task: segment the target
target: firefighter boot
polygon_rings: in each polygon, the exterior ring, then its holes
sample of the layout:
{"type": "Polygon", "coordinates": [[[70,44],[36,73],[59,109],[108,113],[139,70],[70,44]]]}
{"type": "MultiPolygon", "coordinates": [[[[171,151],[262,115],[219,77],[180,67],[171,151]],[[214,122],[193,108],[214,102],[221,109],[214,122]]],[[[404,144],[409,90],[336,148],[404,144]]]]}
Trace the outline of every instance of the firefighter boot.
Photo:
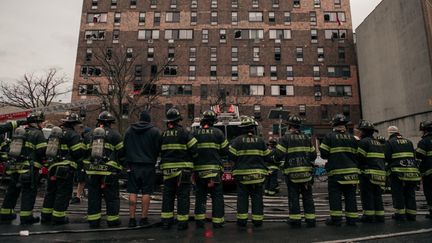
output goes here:
{"type": "Polygon", "coordinates": [[[29,217],[24,219],[24,220],[22,219],[20,223],[22,225],[31,225],[39,222],[40,221],[40,217],[37,217],[31,216],[29,217]]]}
{"type": "Polygon", "coordinates": [[[346,221],[346,225],[351,226],[357,226],[356,221],[357,223],[357,219],[355,218],[347,218],[346,221]]]}
{"type": "Polygon", "coordinates": [[[375,215],[375,222],[380,223],[384,223],[385,221],[385,216],[383,215],[375,215]]]}
{"type": "Polygon", "coordinates": [[[306,219],[306,227],[311,228],[316,227],[316,220],[314,219],[306,219]]]}
{"type": "Polygon", "coordinates": [[[0,216],[0,220],[1,224],[10,224],[11,222],[12,221],[16,219],[17,217],[18,216],[14,213],[10,213],[12,214],[1,214],[0,216]]]}
{"type": "Polygon", "coordinates": [[[179,222],[177,226],[177,228],[180,232],[181,231],[188,229],[188,222],[179,222]]]}
{"type": "Polygon", "coordinates": [[[247,220],[245,219],[237,219],[237,225],[241,227],[246,227],[247,223],[247,220]]]}
{"type": "Polygon", "coordinates": [[[374,218],[376,218],[372,215],[362,215],[362,217],[360,219],[361,222],[364,223],[372,223],[374,222],[374,218]]]}
{"type": "Polygon", "coordinates": [[[196,228],[204,228],[205,222],[204,220],[198,220],[194,221],[196,222],[196,228]]]}
{"type": "Polygon", "coordinates": [[[89,221],[89,227],[93,229],[101,227],[100,226],[100,219],[96,220],[89,221]]]}
{"type": "Polygon", "coordinates": [[[290,224],[291,228],[301,228],[301,220],[297,220],[297,219],[295,220],[291,219],[287,222],[290,224]]]}
{"type": "Polygon", "coordinates": [[[116,227],[121,225],[121,221],[119,220],[116,220],[112,221],[107,221],[108,228],[109,227],[116,227]]]}
{"type": "Polygon", "coordinates": [[[342,222],[341,222],[342,220],[341,219],[337,219],[332,217],[333,218],[328,218],[325,223],[326,225],[331,226],[341,226],[342,222]]]}
{"type": "Polygon", "coordinates": [[[252,220],[253,226],[256,227],[261,227],[263,225],[263,221],[261,220],[252,220]]]}

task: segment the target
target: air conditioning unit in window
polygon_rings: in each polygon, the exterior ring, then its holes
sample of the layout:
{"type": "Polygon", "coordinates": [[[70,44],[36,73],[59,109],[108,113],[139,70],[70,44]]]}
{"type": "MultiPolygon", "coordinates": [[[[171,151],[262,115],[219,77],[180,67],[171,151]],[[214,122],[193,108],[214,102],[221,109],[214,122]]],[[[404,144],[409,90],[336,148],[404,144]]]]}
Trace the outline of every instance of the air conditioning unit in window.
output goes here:
{"type": "Polygon", "coordinates": [[[169,43],[174,43],[174,40],[173,39],[169,39],[168,42],[169,43]]]}
{"type": "Polygon", "coordinates": [[[281,39],[275,39],[275,43],[280,44],[281,43],[281,39]]]}
{"type": "Polygon", "coordinates": [[[153,42],[153,39],[149,39],[148,42],[150,44],[154,43],[153,42]]]}

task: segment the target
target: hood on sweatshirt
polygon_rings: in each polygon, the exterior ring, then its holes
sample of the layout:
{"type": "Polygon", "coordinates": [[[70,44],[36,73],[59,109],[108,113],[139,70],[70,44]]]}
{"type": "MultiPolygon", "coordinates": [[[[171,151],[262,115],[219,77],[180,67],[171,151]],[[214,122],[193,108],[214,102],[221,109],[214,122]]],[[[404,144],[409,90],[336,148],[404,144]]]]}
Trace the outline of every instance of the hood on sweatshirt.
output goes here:
{"type": "Polygon", "coordinates": [[[148,122],[142,121],[140,121],[136,123],[131,125],[131,127],[135,132],[140,133],[146,132],[148,130],[154,127],[153,124],[152,124],[148,122]]]}

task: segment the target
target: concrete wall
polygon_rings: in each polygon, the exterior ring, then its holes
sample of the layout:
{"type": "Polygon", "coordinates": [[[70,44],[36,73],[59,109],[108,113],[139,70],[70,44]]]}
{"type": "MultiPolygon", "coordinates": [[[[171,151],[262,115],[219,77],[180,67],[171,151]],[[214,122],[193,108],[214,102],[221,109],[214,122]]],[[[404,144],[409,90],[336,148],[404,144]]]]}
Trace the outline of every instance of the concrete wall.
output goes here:
{"type": "MultiPolygon", "coordinates": [[[[412,114],[416,114],[432,110],[430,102],[432,95],[432,86],[431,67],[428,42],[425,27],[422,0],[384,0],[377,7],[356,30],[358,58],[363,117],[374,122],[381,122],[395,119],[412,114]]],[[[418,124],[425,116],[417,115],[392,122],[392,124],[401,126],[401,132],[413,138],[418,131],[418,124]]],[[[386,126],[390,123],[385,123],[381,126],[386,126]]]]}

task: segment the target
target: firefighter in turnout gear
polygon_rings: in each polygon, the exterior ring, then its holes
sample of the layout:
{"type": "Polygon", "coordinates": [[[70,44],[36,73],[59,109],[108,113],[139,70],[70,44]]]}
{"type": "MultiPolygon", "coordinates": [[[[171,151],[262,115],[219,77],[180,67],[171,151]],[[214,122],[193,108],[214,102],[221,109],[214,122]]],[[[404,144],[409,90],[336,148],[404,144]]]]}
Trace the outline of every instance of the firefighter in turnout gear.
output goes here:
{"type": "Polygon", "coordinates": [[[182,119],[179,111],[175,108],[170,108],[166,114],[166,119],[167,129],[162,133],[161,150],[161,157],[160,168],[163,173],[163,196],[161,217],[164,229],[169,229],[174,221],[174,205],[175,197],[177,197],[177,212],[178,230],[184,230],[188,228],[188,224],[190,204],[190,191],[192,170],[194,166],[193,162],[197,155],[197,140],[184,128],[179,123],[182,119]]]}
{"type": "Polygon", "coordinates": [[[420,171],[422,174],[422,178],[424,193],[429,209],[429,214],[425,216],[432,220],[432,121],[425,121],[420,124],[420,129],[423,133],[422,139],[418,144],[416,151],[416,155],[420,162],[420,171]]]}
{"type": "Polygon", "coordinates": [[[357,156],[359,164],[359,169],[361,170],[360,179],[360,184],[361,198],[363,210],[363,214],[361,221],[366,223],[377,222],[384,222],[384,211],[382,195],[386,182],[385,157],[385,145],[373,137],[374,132],[378,132],[375,129],[373,124],[365,120],[359,122],[358,128],[361,132],[361,139],[359,142],[357,152],[357,156]]]}
{"type": "Polygon", "coordinates": [[[223,187],[221,182],[221,178],[223,170],[223,166],[220,157],[228,154],[228,143],[222,131],[212,126],[217,122],[216,112],[210,110],[204,112],[201,122],[201,127],[196,130],[193,134],[197,141],[198,156],[195,162],[194,167],[196,183],[195,221],[198,227],[200,228],[204,227],[207,196],[210,192],[212,200],[212,220],[214,228],[221,228],[224,222],[224,210],[223,187]]]}
{"type": "Polygon", "coordinates": [[[114,227],[121,224],[119,213],[120,208],[119,187],[118,177],[119,173],[123,168],[121,164],[124,156],[123,139],[119,133],[111,128],[111,124],[115,123],[115,119],[108,111],[104,111],[97,117],[98,127],[93,130],[86,139],[85,144],[87,151],[88,159],[84,160],[84,167],[88,176],[88,180],[87,184],[88,190],[88,214],[87,219],[91,228],[99,228],[101,219],[101,208],[102,198],[105,199],[107,218],[107,223],[109,227],[114,227]]]}
{"type": "Polygon", "coordinates": [[[308,227],[315,227],[316,221],[314,202],[312,192],[313,178],[312,171],[313,173],[314,162],[317,157],[315,147],[311,144],[311,139],[300,131],[301,119],[297,116],[290,116],[287,123],[288,125],[288,132],[280,140],[278,145],[277,145],[275,157],[276,161],[284,161],[281,169],[285,177],[288,190],[289,206],[289,222],[293,228],[297,228],[301,226],[301,219],[302,217],[300,209],[300,195],[302,196],[304,209],[304,216],[308,227]]]}
{"type": "Polygon", "coordinates": [[[416,207],[415,190],[421,178],[417,163],[414,156],[415,151],[411,141],[402,137],[398,130],[398,128],[394,126],[390,126],[388,129],[389,138],[386,143],[385,158],[388,164],[388,169],[390,173],[391,192],[392,194],[393,206],[395,210],[393,217],[396,220],[404,220],[405,218],[411,221],[415,221],[416,217],[416,207]]]}
{"type": "Polygon", "coordinates": [[[20,127],[15,130],[8,154],[8,158],[6,174],[10,175],[11,180],[6,193],[1,210],[1,217],[2,221],[12,221],[16,216],[14,210],[18,198],[21,192],[21,200],[20,223],[24,225],[31,224],[39,222],[40,218],[33,216],[33,209],[37,194],[37,185],[39,177],[39,169],[42,168],[42,159],[45,153],[45,149],[47,145],[43,134],[41,130],[44,119],[44,113],[36,112],[28,115],[27,119],[28,127],[24,129],[20,127]]]}
{"type": "Polygon", "coordinates": [[[237,182],[237,225],[242,227],[247,226],[249,201],[249,197],[251,197],[252,207],[252,221],[254,226],[258,227],[262,226],[264,216],[263,213],[263,184],[268,173],[267,165],[271,162],[271,151],[267,149],[265,141],[254,134],[255,128],[257,125],[254,119],[249,117],[242,117],[240,126],[242,134],[233,140],[229,149],[230,153],[230,159],[234,161],[233,174],[237,182]]]}
{"type": "Polygon", "coordinates": [[[356,198],[356,190],[359,183],[359,171],[356,158],[357,148],[357,142],[353,135],[347,132],[346,124],[349,122],[343,114],[337,114],[332,120],[333,131],[325,136],[320,146],[321,157],[328,160],[325,166],[325,168],[328,174],[328,186],[330,213],[330,217],[326,222],[327,225],[333,225],[337,226],[341,225],[342,218],[343,214],[342,209],[342,195],[344,196],[345,202],[345,215],[347,225],[355,226],[358,216],[356,198]]]}
{"type": "MultiPolygon", "coordinates": [[[[271,163],[268,167],[269,171],[269,173],[267,177],[266,178],[265,185],[265,189],[264,191],[265,195],[270,196],[274,196],[279,192],[278,173],[279,169],[277,165],[275,163],[271,163]]],[[[274,153],[276,149],[277,142],[275,139],[271,139],[268,143],[268,149],[272,151],[272,153],[274,153]]]]}
{"type": "Polygon", "coordinates": [[[7,145],[8,145],[6,141],[4,139],[4,134],[10,132],[14,131],[16,128],[22,125],[26,125],[28,121],[24,120],[19,120],[17,121],[13,121],[1,124],[0,125],[0,162],[4,162],[7,161],[7,153],[6,151],[8,147],[7,145]]]}
{"type": "Polygon", "coordinates": [[[41,216],[41,223],[52,223],[56,225],[64,224],[68,223],[68,219],[66,216],[66,211],[69,205],[73,190],[73,180],[74,172],[78,167],[77,163],[83,155],[83,146],[80,134],[77,133],[77,127],[81,122],[77,114],[71,113],[66,119],[62,119],[62,123],[63,130],[59,127],[54,127],[49,137],[46,152],[48,172],[48,180],[47,191],[45,195],[41,216]]]}

